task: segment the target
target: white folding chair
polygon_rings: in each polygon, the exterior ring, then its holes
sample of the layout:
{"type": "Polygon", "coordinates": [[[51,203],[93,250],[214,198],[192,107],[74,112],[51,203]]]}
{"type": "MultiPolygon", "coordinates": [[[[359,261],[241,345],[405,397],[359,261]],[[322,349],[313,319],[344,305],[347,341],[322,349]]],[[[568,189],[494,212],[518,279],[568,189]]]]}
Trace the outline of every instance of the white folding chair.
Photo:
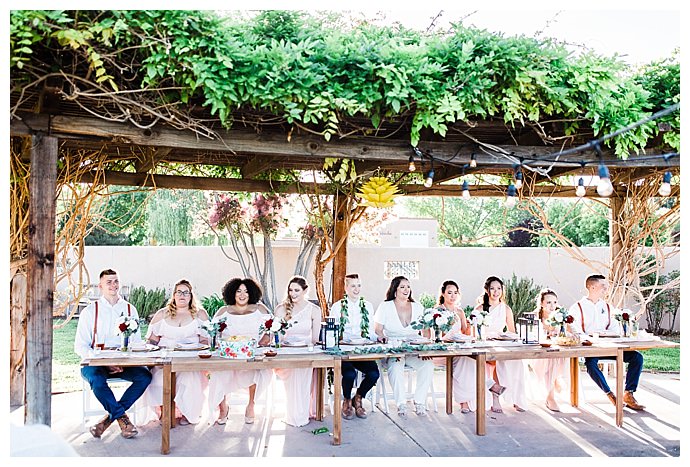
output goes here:
{"type": "MultiPolygon", "coordinates": [[[[379,383],[376,387],[376,403],[383,412],[388,413],[388,391],[387,391],[385,379],[387,375],[384,376],[384,369],[380,360],[376,360],[379,367],[380,374],[379,383]],[[383,406],[380,405],[381,398],[383,398],[383,406]]],[[[407,382],[408,380],[406,399],[409,400],[413,399],[414,395],[413,375],[414,370],[406,367],[404,370],[407,376],[407,382]]],[[[438,413],[438,408],[436,400],[437,395],[434,389],[433,378],[429,387],[429,395],[431,398],[434,411],[438,413]]],[[[428,399],[425,403],[426,408],[428,409],[428,399]]],[[[392,387],[390,393],[392,396],[392,387]]]]}

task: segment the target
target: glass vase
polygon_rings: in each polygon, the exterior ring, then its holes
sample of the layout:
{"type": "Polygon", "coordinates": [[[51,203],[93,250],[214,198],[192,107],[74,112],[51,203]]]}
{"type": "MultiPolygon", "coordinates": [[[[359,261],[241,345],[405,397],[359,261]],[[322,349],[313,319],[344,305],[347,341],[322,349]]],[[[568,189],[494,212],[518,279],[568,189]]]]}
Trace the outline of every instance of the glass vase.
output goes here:
{"type": "Polygon", "coordinates": [[[623,336],[624,337],[630,337],[630,327],[628,322],[624,321],[622,322],[623,336]]]}
{"type": "Polygon", "coordinates": [[[216,350],[217,346],[217,338],[216,334],[211,334],[209,337],[209,343],[210,351],[213,352],[216,350]]]}
{"type": "Polygon", "coordinates": [[[279,348],[281,347],[281,343],[280,334],[279,332],[274,332],[271,339],[271,346],[275,348],[279,348]]]}
{"type": "Polygon", "coordinates": [[[565,323],[561,323],[559,333],[558,332],[558,337],[566,337],[565,323]]]}
{"type": "Polygon", "coordinates": [[[436,342],[434,343],[441,343],[441,330],[437,328],[435,330],[434,328],[435,337],[434,341],[436,342]]]}
{"type": "Polygon", "coordinates": [[[130,349],[130,336],[128,335],[122,334],[121,337],[121,342],[120,351],[124,352],[128,352],[130,349]]]}
{"type": "Polygon", "coordinates": [[[485,339],[484,333],[483,330],[483,326],[477,326],[477,340],[480,341],[484,341],[485,339]]]}

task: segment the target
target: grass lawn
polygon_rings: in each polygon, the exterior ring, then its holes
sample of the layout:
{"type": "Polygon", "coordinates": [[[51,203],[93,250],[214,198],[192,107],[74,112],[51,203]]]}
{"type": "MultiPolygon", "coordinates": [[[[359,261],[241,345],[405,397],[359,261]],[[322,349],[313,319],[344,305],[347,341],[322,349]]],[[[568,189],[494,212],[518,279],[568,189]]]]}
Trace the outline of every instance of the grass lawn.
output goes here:
{"type": "MultiPolygon", "coordinates": [[[[52,393],[68,392],[81,390],[82,384],[79,368],[80,359],[73,351],[74,338],[77,326],[77,320],[72,320],[62,328],[54,330],[53,339],[53,360],[52,393]]],[[[680,372],[680,347],[668,349],[653,349],[642,352],[645,359],[644,370],[655,372],[680,372]]],[[[665,337],[664,339],[680,343],[680,337],[665,337]]],[[[142,336],[146,334],[147,324],[142,324],[141,330],[142,336]]],[[[56,325],[60,321],[55,321],[56,325]]]]}

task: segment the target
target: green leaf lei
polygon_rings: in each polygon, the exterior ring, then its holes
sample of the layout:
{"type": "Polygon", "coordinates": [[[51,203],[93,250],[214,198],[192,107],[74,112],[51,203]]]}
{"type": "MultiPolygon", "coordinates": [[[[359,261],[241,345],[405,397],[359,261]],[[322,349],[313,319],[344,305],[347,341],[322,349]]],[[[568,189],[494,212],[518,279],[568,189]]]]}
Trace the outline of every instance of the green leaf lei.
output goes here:
{"type": "MultiPolygon", "coordinates": [[[[361,317],[360,330],[361,337],[365,338],[369,338],[369,318],[368,311],[364,297],[359,297],[359,304],[361,317]]],[[[341,300],[340,321],[340,332],[339,339],[342,340],[345,326],[349,321],[348,308],[348,299],[346,294],[341,300]]]]}

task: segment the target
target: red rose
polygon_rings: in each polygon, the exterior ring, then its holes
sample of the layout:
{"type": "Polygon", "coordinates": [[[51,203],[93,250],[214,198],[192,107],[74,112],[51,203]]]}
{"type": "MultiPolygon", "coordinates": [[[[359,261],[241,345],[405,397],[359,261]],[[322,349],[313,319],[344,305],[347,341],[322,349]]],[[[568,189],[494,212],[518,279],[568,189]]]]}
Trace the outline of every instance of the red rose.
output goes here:
{"type": "Polygon", "coordinates": [[[622,318],[624,321],[628,321],[630,318],[629,314],[627,313],[622,313],[622,318]]]}
{"type": "Polygon", "coordinates": [[[441,317],[441,314],[439,313],[435,314],[433,316],[434,319],[441,317]]]}
{"type": "Polygon", "coordinates": [[[273,319],[267,319],[264,325],[265,328],[270,330],[270,327],[271,329],[273,323],[273,319]]]}
{"type": "Polygon", "coordinates": [[[128,328],[127,324],[123,322],[124,323],[120,323],[118,327],[121,332],[125,332],[128,328]]]}
{"type": "Polygon", "coordinates": [[[568,324],[572,324],[574,321],[574,319],[572,315],[569,315],[565,317],[564,322],[568,324]]]}
{"type": "Polygon", "coordinates": [[[222,333],[223,331],[227,326],[225,322],[223,322],[219,324],[219,332],[221,332],[222,333]]]}
{"type": "Polygon", "coordinates": [[[476,319],[476,316],[474,314],[470,314],[469,319],[471,320],[476,319]]]}

